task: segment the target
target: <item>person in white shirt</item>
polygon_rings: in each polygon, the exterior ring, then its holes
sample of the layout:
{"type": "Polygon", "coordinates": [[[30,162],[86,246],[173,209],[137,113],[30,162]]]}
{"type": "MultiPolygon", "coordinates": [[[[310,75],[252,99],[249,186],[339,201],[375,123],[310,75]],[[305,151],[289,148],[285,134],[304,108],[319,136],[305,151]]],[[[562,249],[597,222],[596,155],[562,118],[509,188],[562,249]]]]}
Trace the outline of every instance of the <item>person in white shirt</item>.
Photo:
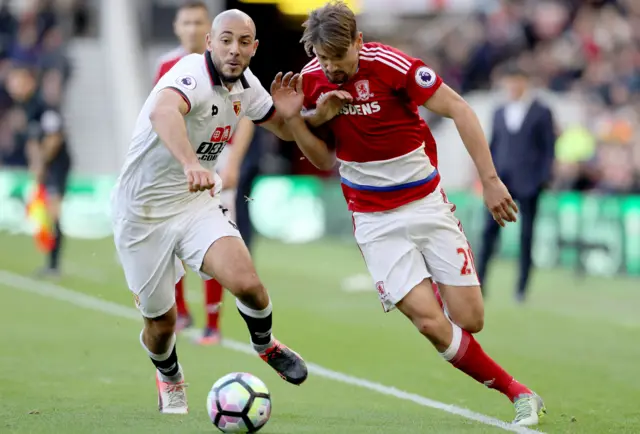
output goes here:
{"type": "MultiPolygon", "coordinates": [[[[556,130],[552,111],[536,93],[527,71],[521,68],[515,63],[508,63],[503,72],[502,81],[509,99],[494,112],[490,143],[492,155],[497,172],[518,204],[521,224],[520,243],[519,274],[515,292],[516,302],[521,303],[526,301],[531,271],[533,267],[532,253],[536,219],[539,201],[542,193],[552,179],[555,153],[556,130]]],[[[501,227],[486,215],[480,252],[476,260],[478,277],[482,283],[483,293],[486,298],[489,285],[485,282],[501,227]]]]}
{"type": "Polygon", "coordinates": [[[112,195],[114,240],[129,288],[144,319],[140,341],[156,368],[159,408],[162,413],[185,414],[188,410],[183,373],[176,354],[175,333],[176,313],[174,285],[184,273],[182,261],[207,280],[214,277],[235,296],[238,309],[248,327],[253,345],[259,355],[287,381],[299,385],[308,377],[304,359],[272,337],[272,307],[269,295],[257,275],[249,253],[233,221],[229,219],[220,201],[221,179],[215,173],[216,161],[242,118],[246,117],[286,140],[291,140],[281,118],[276,114],[271,97],[248,67],[258,45],[254,23],[249,16],[237,10],[227,10],[216,17],[206,38],[207,50],[204,54],[188,54],[158,81],[141,110],[125,162],[112,195]]]}

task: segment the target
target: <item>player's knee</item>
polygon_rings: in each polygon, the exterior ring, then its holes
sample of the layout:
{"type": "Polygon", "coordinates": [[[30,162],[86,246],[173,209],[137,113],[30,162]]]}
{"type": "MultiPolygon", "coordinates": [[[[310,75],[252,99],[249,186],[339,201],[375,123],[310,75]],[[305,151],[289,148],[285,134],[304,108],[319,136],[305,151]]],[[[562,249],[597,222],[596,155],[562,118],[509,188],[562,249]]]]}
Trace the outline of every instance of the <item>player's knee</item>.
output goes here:
{"type": "Polygon", "coordinates": [[[474,310],[458,320],[453,319],[455,323],[461,328],[472,334],[477,333],[483,330],[484,324],[484,312],[482,311],[474,310]]]}
{"type": "Polygon", "coordinates": [[[238,299],[251,305],[256,298],[259,298],[264,289],[262,284],[257,275],[254,274],[250,275],[243,275],[238,277],[229,289],[238,299]]]}
{"type": "Polygon", "coordinates": [[[422,317],[414,319],[413,322],[418,331],[432,342],[437,343],[445,339],[449,325],[447,323],[447,319],[442,315],[438,315],[431,317],[422,317]]]}
{"type": "Polygon", "coordinates": [[[153,319],[145,318],[145,325],[148,331],[148,333],[153,340],[159,342],[166,342],[170,340],[175,332],[176,316],[169,313],[153,319]]]}

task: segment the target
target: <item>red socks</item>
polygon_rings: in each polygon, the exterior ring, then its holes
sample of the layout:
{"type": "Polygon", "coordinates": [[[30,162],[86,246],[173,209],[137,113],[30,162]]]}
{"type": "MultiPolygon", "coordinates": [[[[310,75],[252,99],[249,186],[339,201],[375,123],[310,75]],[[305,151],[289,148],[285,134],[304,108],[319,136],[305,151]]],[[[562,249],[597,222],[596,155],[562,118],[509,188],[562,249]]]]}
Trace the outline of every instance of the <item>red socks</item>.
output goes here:
{"type": "Polygon", "coordinates": [[[519,383],[509,374],[486,354],[480,345],[471,334],[452,323],[453,329],[453,339],[451,344],[445,352],[441,354],[445,360],[461,371],[488,387],[497,390],[505,395],[512,401],[521,394],[532,394],[531,390],[519,383]]]}
{"type": "Polygon", "coordinates": [[[187,307],[186,302],[184,295],[184,276],[175,286],[175,296],[176,302],[177,312],[179,316],[190,316],[189,311],[187,307]]]}
{"type": "Polygon", "coordinates": [[[224,290],[220,283],[216,279],[213,279],[205,281],[205,308],[207,319],[206,326],[211,329],[219,330],[219,317],[221,304],[224,290]]]}
{"type": "Polygon", "coordinates": [[[443,310],[444,308],[444,306],[443,301],[441,297],[437,283],[434,281],[432,281],[432,289],[436,298],[438,303],[443,310]]]}
{"type": "MultiPolygon", "coordinates": [[[[219,329],[219,312],[224,290],[218,281],[212,279],[204,282],[205,296],[206,326],[209,328],[217,330],[219,329]]],[[[190,314],[186,302],[184,294],[184,277],[175,285],[176,295],[176,305],[179,316],[189,316],[190,314]]]]}

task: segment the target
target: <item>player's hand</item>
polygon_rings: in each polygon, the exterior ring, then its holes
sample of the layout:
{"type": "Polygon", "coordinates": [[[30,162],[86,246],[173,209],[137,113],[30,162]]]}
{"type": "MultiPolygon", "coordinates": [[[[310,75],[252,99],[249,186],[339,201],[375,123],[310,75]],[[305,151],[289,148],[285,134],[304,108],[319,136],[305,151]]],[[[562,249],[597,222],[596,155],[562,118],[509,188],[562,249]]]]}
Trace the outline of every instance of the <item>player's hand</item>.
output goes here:
{"type": "Polygon", "coordinates": [[[482,182],[483,188],[483,195],[485,204],[491,213],[494,219],[500,226],[504,227],[507,222],[514,222],[517,220],[516,215],[518,212],[518,208],[503,182],[497,177],[497,176],[482,182]]]}
{"type": "Polygon", "coordinates": [[[214,175],[211,171],[205,168],[199,163],[193,163],[184,166],[184,172],[187,178],[189,191],[192,192],[197,192],[212,189],[215,185],[214,175]]]}
{"type": "Polygon", "coordinates": [[[334,117],[339,114],[344,105],[353,101],[353,98],[349,92],[342,90],[335,90],[325,94],[317,101],[316,108],[316,114],[322,118],[325,122],[330,120],[334,117]]]}
{"type": "Polygon", "coordinates": [[[287,73],[283,76],[281,71],[276,76],[271,85],[270,91],[273,99],[276,111],[280,116],[286,120],[299,116],[303,106],[304,96],[302,85],[302,76],[299,74],[287,73]]]}

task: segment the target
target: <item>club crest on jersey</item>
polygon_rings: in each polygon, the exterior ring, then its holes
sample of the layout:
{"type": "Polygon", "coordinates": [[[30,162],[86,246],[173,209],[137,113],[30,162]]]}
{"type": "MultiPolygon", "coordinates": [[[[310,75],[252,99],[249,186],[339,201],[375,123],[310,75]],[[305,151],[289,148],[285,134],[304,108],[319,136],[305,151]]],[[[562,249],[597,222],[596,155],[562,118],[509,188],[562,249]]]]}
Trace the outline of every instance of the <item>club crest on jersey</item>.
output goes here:
{"type": "Polygon", "coordinates": [[[191,90],[195,89],[196,85],[196,81],[194,77],[187,75],[179,77],[176,81],[176,83],[185,88],[191,90]]]}
{"type": "Polygon", "coordinates": [[[367,80],[361,80],[355,83],[355,87],[357,94],[357,100],[361,101],[365,101],[374,96],[370,91],[369,81],[367,80]]]}
{"type": "Polygon", "coordinates": [[[417,69],[415,73],[415,79],[417,84],[421,87],[426,88],[430,88],[435,84],[437,77],[434,71],[426,66],[422,66],[417,69]]]}
{"type": "Polygon", "coordinates": [[[233,101],[233,108],[236,115],[236,116],[240,116],[239,115],[241,111],[241,101],[233,101]]]}
{"type": "Polygon", "coordinates": [[[386,293],[385,289],[384,284],[382,281],[378,281],[376,284],[376,288],[378,292],[380,297],[382,298],[386,297],[386,293]]]}

